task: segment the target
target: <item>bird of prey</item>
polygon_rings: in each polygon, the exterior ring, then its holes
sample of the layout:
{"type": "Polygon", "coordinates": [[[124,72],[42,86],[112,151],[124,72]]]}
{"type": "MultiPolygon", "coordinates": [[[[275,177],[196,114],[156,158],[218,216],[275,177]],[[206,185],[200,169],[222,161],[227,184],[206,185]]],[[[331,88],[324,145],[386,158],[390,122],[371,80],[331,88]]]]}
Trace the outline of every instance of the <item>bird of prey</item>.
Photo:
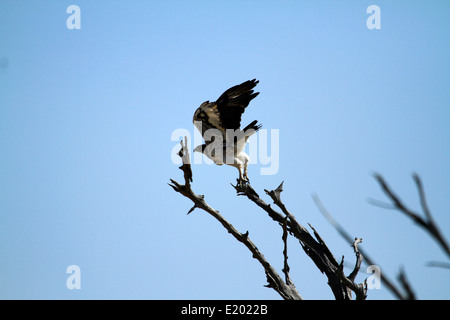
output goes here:
{"type": "Polygon", "coordinates": [[[221,165],[225,164],[236,167],[239,172],[238,184],[249,182],[247,168],[249,161],[249,157],[244,151],[245,146],[249,137],[260,129],[261,125],[255,120],[241,130],[241,117],[249,103],[253,99],[260,93],[254,92],[253,88],[260,82],[254,79],[246,81],[227,90],[214,102],[205,101],[195,112],[193,118],[194,124],[201,133],[205,143],[196,147],[193,152],[200,152],[204,154],[216,164],[221,165]]]}

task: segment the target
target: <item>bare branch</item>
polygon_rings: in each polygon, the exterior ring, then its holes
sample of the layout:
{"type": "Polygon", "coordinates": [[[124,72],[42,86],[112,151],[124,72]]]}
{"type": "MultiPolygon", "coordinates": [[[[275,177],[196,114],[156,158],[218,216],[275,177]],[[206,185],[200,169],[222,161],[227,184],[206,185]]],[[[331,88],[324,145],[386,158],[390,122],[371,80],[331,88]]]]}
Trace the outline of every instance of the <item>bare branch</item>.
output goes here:
{"type": "Polygon", "coordinates": [[[242,243],[248,248],[252,255],[264,268],[268,283],[266,286],[272,288],[279,293],[282,298],[288,300],[302,300],[301,296],[293,284],[286,284],[283,280],[265,258],[263,254],[258,249],[254,243],[250,240],[248,231],[245,233],[241,233],[234,228],[219,212],[206,203],[203,196],[195,194],[191,188],[190,183],[192,180],[192,174],[189,160],[189,156],[187,146],[187,139],[185,139],[185,144],[181,143],[182,148],[179,154],[182,158],[184,164],[179,168],[184,172],[185,186],[170,178],[171,184],[169,184],[173,189],[191,200],[195,204],[188,213],[192,212],[196,208],[202,209],[208,213],[221,223],[224,228],[237,240],[242,243]]]}
{"type": "Polygon", "coordinates": [[[370,204],[374,206],[376,206],[384,209],[391,210],[396,210],[396,207],[390,203],[386,203],[382,201],[377,200],[372,198],[368,198],[367,201],[370,204]]]}
{"type": "Polygon", "coordinates": [[[185,137],[185,141],[184,146],[182,141],[180,141],[181,147],[179,154],[179,155],[182,159],[182,165],[180,168],[183,172],[186,185],[188,185],[193,181],[191,167],[190,157],[187,146],[187,137],[185,137]]]}
{"type": "Polygon", "coordinates": [[[262,200],[250,184],[239,185],[233,186],[240,195],[245,195],[253,202],[267,212],[270,217],[281,225],[286,221],[286,228],[299,242],[305,252],[313,261],[322,273],[326,275],[328,279],[328,283],[336,299],[341,300],[350,299],[347,293],[347,288],[342,282],[337,272],[339,265],[324,241],[312,226],[310,226],[314,233],[315,239],[308,231],[308,230],[297,221],[293,214],[290,213],[282,201],[280,195],[283,190],[283,183],[273,191],[264,190],[268,194],[285,215],[285,217],[262,200]]]}
{"type": "Polygon", "coordinates": [[[340,277],[342,281],[346,286],[348,288],[347,291],[349,296],[351,296],[351,291],[355,292],[356,298],[356,300],[365,300],[367,296],[367,286],[366,279],[363,283],[359,284],[358,284],[346,277],[343,271],[344,256],[342,256],[341,264],[339,266],[338,270],[338,274],[340,277]]]}
{"type": "Polygon", "coordinates": [[[429,233],[432,238],[434,238],[448,256],[450,257],[450,247],[444,238],[434,221],[432,217],[426,201],[425,194],[421,180],[417,174],[413,174],[413,178],[415,182],[418,189],[421,205],[424,212],[425,218],[423,218],[418,214],[410,209],[401,201],[399,197],[395,195],[382,176],[378,174],[375,174],[375,178],[378,182],[385,193],[392,202],[397,210],[403,213],[411,219],[429,233]]]}
{"type": "MultiPolygon", "coordinates": [[[[327,220],[338,232],[349,244],[353,246],[353,239],[347,231],[336,221],[325,207],[317,195],[313,195],[313,199],[317,206],[319,210],[322,214],[327,220]]],[[[392,280],[383,273],[379,276],[381,276],[381,280],[387,287],[398,299],[403,300],[407,299],[405,295],[401,291],[394,283],[392,280]]],[[[359,252],[363,253],[365,263],[368,265],[379,265],[371,258],[370,258],[368,254],[360,247],[358,247],[359,252]]]]}
{"type": "Polygon", "coordinates": [[[423,187],[420,177],[415,173],[413,174],[413,178],[415,182],[418,189],[419,195],[420,200],[422,208],[428,220],[428,221],[432,221],[434,219],[432,217],[426,201],[425,193],[423,187]]]}
{"type": "Polygon", "coordinates": [[[288,234],[287,227],[287,216],[284,220],[283,227],[283,233],[282,238],[284,245],[283,253],[284,259],[284,266],[282,271],[284,272],[285,276],[285,280],[286,284],[290,285],[293,284],[289,274],[290,268],[288,264],[287,245],[287,238],[288,234]]]}
{"type": "Polygon", "coordinates": [[[338,232],[349,244],[353,244],[353,237],[342,227],[340,225],[332,216],[325,207],[318,196],[315,194],[312,195],[313,200],[321,213],[327,220],[338,232]]]}
{"type": "Polygon", "coordinates": [[[435,267],[447,269],[450,269],[450,263],[446,262],[438,261],[430,261],[426,263],[426,266],[431,267],[435,267]]]}
{"type": "Polygon", "coordinates": [[[365,300],[367,296],[367,285],[366,280],[360,284],[355,283],[356,276],[360,269],[361,264],[363,260],[363,256],[358,249],[358,244],[362,242],[362,238],[355,238],[355,240],[352,244],[356,257],[356,261],[354,269],[350,275],[346,277],[343,271],[344,257],[343,255],[338,270],[338,274],[341,279],[348,289],[349,297],[351,294],[350,290],[354,292],[356,296],[356,300],[365,300]]]}
{"type": "Polygon", "coordinates": [[[358,249],[358,244],[362,242],[362,238],[355,238],[355,240],[352,245],[352,247],[356,256],[356,261],[354,269],[350,275],[347,278],[351,280],[352,281],[354,281],[360,269],[361,264],[363,260],[363,256],[362,254],[358,249]]]}
{"type": "Polygon", "coordinates": [[[405,271],[404,271],[402,267],[399,272],[399,273],[398,277],[397,277],[403,288],[406,293],[406,295],[405,299],[408,300],[416,300],[416,297],[410,285],[408,280],[407,280],[405,271]]]}

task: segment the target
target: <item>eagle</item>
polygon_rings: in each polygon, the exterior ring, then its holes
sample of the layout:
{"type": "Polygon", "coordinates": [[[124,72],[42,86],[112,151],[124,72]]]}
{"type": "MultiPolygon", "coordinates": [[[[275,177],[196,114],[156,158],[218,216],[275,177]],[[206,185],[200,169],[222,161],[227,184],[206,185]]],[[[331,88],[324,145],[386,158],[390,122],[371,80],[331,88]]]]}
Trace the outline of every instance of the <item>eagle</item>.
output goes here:
{"type": "Polygon", "coordinates": [[[195,112],[193,118],[193,122],[195,126],[201,133],[205,143],[194,148],[194,152],[201,152],[218,165],[226,164],[237,168],[239,172],[238,184],[249,182],[247,169],[250,158],[244,151],[245,146],[249,137],[255,133],[261,128],[261,124],[256,120],[247,125],[244,129],[240,129],[241,125],[241,117],[251,100],[258,96],[259,92],[253,90],[259,81],[253,79],[232,87],[227,90],[214,102],[206,101],[202,103],[195,112]]]}

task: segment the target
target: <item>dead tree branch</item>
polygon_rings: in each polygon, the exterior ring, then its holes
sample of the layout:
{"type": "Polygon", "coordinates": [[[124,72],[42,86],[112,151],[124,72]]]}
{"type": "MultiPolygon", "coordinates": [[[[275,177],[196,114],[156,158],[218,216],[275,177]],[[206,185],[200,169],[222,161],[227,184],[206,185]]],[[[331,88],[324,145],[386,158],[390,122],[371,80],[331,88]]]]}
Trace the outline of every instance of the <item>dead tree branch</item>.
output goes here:
{"type": "MultiPolygon", "coordinates": [[[[369,201],[373,204],[384,208],[395,209],[403,213],[422,228],[428,232],[431,237],[435,240],[448,256],[450,256],[450,247],[443,236],[433,218],[427,203],[422,181],[418,175],[414,173],[413,178],[417,188],[421,205],[423,212],[423,217],[414,211],[408,208],[399,197],[395,194],[381,175],[375,174],[374,176],[383,191],[387,196],[392,204],[386,204],[382,202],[374,200],[369,201]]],[[[397,277],[403,292],[395,286],[392,281],[387,278],[385,274],[381,274],[381,280],[396,297],[403,300],[417,299],[411,285],[408,281],[404,269],[401,268],[397,277]]],[[[320,211],[325,217],[335,228],[338,232],[348,243],[352,242],[351,237],[344,229],[329,213],[325,208],[317,196],[313,196],[315,202],[320,211]]],[[[448,268],[449,264],[444,262],[432,262],[427,265],[448,268]]],[[[372,259],[364,252],[365,260],[369,265],[375,265],[372,259]]]]}
{"type": "Polygon", "coordinates": [[[430,267],[435,267],[447,269],[450,269],[450,263],[439,261],[430,261],[425,264],[430,267]]]}
{"type": "Polygon", "coordinates": [[[344,256],[342,256],[341,262],[339,266],[339,275],[344,284],[347,286],[348,293],[351,297],[351,291],[355,292],[356,300],[365,300],[367,296],[367,284],[366,280],[360,284],[355,283],[355,279],[360,269],[361,264],[363,260],[363,256],[358,249],[358,244],[362,242],[362,238],[356,238],[352,245],[356,256],[356,261],[355,266],[353,270],[349,276],[345,276],[344,271],[343,273],[344,256]]]}
{"type": "Polygon", "coordinates": [[[288,233],[294,236],[299,242],[303,250],[313,261],[320,271],[327,276],[328,284],[337,300],[351,300],[351,291],[355,292],[357,299],[365,299],[366,293],[364,284],[356,284],[354,280],[358,272],[364,256],[355,248],[357,259],[353,272],[346,278],[342,271],[343,261],[339,264],[317,231],[310,225],[313,235],[303,226],[299,223],[295,217],[286,207],[282,201],[280,195],[283,190],[283,183],[273,191],[264,190],[271,198],[276,206],[280,207],[282,214],[263,201],[249,183],[237,183],[234,187],[238,195],[244,195],[262,209],[275,221],[282,227],[283,233],[282,238],[284,245],[283,253],[284,263],[283,272],[285,276],[284,281],[259,251],[248,236],[248,230],[244,235],[238,231],[216,210],[206,203],[203,196],[195,194],[191,189],[192,175],[186,139],[185,143],[181,142],[181,149],[179,155],[183,159],[183,164],[180,168],[184,174],[185,184],[183,185],[171,179],[171,187],[177,192],[190,199],[194,204],[188,213],[192,212],[195,208],[199,208],[207,212],[222,224],[235,238],[246,246],[260,263],[264,267],[269,287],[277,291],[283,299],[302,299],[289,275],[290,268],[288,264],[287,245],[288,233]]]}
{"type": "Polygon", "coordinates": [[[397,277],[398,280],[401,284],[406,293],[405,299],[408,300],[416,300],[416,297],[414,292],[411,287],[409,282],[406,277],[406,274],[403,268],[401,268],[397,277]]]}
{"type": "MultiPolygon", "coordinates": [[[[315,203],[319,210],[326,219],[337,231],[350,245],[353,245],[353,239],[347,231],[336,221],[325,207],[317,195],[313,195],[313,199],[315,203]]],[[[394,296],[401,300],[407,300],[409,295],[406,289],[406,293],[404,293],[400,290],[388,276],[383,273],[380,274],[382,283],[389,289],[394,296]]],[[[361,247],[358,247],[359,252],[364,255],[364,260],[367,265],[378,265],[373,259],[369,257],[368,253],[364,251],[361,247]]],[[[408,287],[411,288],[411,287],[408,283],[408,287]]]]}
{"type": "Polygon", "coordinates": [[[381,175],[375,174],[374,176],[380,185],[382,189],[397,210],[401,212],[411,219],[429,233],[432,238],[438,243],[447,255],[450,258],[450,247],[438,228],[432,217],[426,201],[425,193],[423,187],[420,177],[414,173],[413,178],[416,184],[419,194],[421,204],[425,217],[421,217],[419,214],[408,208],[392,190],[381,175]]]}
{"type": "Polygon", "coordinates": [[[170,179],[171,183],[170,186],[177,192],[190,199],[195,204],[188,213],[192,212],[196,208],[202,209],[208,213],[221,223],[224,228],[237,240],[242,243],[248,248],[252,255],[264,268],[268,283],[266,287],[272,288],[279,293],[282,298],[286,300],[301,300],[302,298],[300,294],[292,283],[287,275],[286,282],[282,279],[273,267],[269,263],[253,242],[249,239],[249,232],[241,233],[234,228],[219,212],[207,204],[203,195],[196,195],[191,188],[190,183],[192,180],[192,175],[187,146],[187,140],[185,137],[185,143],[181,142],[181,149],[179,154],[183,161],[183,164],[180,168],[184,174],[185,184],[183,185],[172,179],[170,179]]]}
{"type": "Polygon", "coordinates": [[[314,233],[314,237],[309,233],[307,229],[298,222],[294,216],[289,212],[284,204],[281,200],[280,194],[283,190],[283,182],[279,187],[272,191],[264,190],[272,199],[275,205],[277,205],[285,215],[285,217],[260,198],[256,191],[252,188],[250,184],[238,184],[234,187],[239,195],[244,195],[261,208],[268,213],[271,218],[282,226],[286,223],[286,228],[299,242],[302,248],[305,252],[313,261],[322,273],[326,275],[328,279],[328,283],[336,299],[341,300],[346,300],[351,298],[348,294],[347,287],[342,281],[339,272],[339,264],[334,257],[324,241],[312,226],[310,226],[314,233]]]}
{"type": "Polygon", "coordinates": [[[287,216],[284,220],[283,227],[283,233],[282,238],[284,245],[283,253],[284,259],[284,266],[282,270],[285,275],[285,280],[286,284],[290,285],[294,285],[291,279],[289,274],[290,268],[288,264],[287,245],[288,232],[287,229],[287,216]]]}

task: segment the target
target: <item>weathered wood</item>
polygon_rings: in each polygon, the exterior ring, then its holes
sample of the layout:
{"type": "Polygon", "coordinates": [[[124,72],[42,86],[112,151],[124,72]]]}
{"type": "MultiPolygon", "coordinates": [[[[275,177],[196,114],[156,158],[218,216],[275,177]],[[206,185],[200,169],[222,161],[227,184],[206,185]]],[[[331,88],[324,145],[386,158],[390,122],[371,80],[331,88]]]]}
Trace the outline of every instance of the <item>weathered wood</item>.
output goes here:
{"type": "Polygon", "coordinates": [[[179,154],[183,160],[183,165],[179,168],[184,172],[185,184],[183,185],[172,179],[170,179],[171,183],[170,186],[177,192],[190,199],[195,205],[189,210],[188,214],[197,208],[204,210],[212,216],[237,240],[245,245],[250,251],[252,255],[264,268],[268,284],[265,286],[275,290],[284,300],[302,300],[302,297],[293,284],[294,283],[286,283],[266,259],[249,237],[249,232],[242,233],[235,229],[233,225],[226,220],[219,212],[207,204],[203,197],[205,196],[195,194],[191,188],[190,183],[192,180],[192,174],[189,162],[186,162],[189,158],[185,156],[188,152],[187,145],[186,139],[184,144],[181,142],[182,149],[179,154]]]}

